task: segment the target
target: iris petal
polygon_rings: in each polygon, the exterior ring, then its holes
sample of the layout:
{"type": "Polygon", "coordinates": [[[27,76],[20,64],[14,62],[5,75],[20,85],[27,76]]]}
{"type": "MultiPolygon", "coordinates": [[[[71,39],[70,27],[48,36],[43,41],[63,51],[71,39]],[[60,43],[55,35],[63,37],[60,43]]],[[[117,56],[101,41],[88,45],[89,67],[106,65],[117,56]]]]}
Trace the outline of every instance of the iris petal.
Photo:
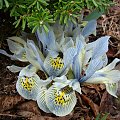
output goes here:
{"type": "Polygon", "coordinates": [[[6,55],[7,56],[14,60],[17,60],[16,56],[8,54],[5,50],[0,49],[0,54],[6,55]]]}
{"type": "Polygon", "coordinates": [[[20,76],[19,75],[18,80],[16,84],[16,88],[19,94],[26,99],[29,99],[36,100],[37,94],[38,94],[39,82],[40,79],[38,75],[37,74],[35,75],[30,77],[20,76]]]}
{"type": "Polygon", "coordinates": [[[47,91],[46,87],[42,87],[39,89],[39,93],[37,97],[37,103],[40,109],[47,113],[51,113],[51,112],[48,108],[46,104],[45,98],[46,92],[47,91]]]}
{"type": "Polygon", "coordinates": [[[65,51],[69,48],[74,46],[74,43],[71,37],[65,39],[68,39],[65,41],[68,41],[64,44],[66,45],[62,45],[63,51],[65,51]]]}
{"type": "Polygon", "coordinates": [[[64,116],[70,113],[73,109],[76,104],[77,101],[76,96],[74,91],[73,91],[69,88],[67,88],[63,90],[58,90],[56,87],[52,86],[47,90],[45,98],[47,106],[51,112],[55,114],[57,116],[64,116]]]}
{"type": "Polygon", "coordinates": [[[96,41],[95,43],[97,44],[93,44],[94,46],[93,50],[92,59],[94,59],[98,57],[103,56],[108,50],[108,41],[110,37],[111,36],[104,36],[106,37],[102,37],[97,40],[96,41]]]}
{"type": "Polygon", "coordinates": [[[19,43],[23,45],[27,44],[26,43],[23,39],[19,37],[14,36],[12,37],[8,37],[8,39],[19,43]]]}
{"type": "Polygon", "coordinates": [[[28,48],[26,48],[26,51],[27,51],[27,57],[30,58],[28,59],[31,62],[31,64],[35,65],[37,68],[39,68],[40,70],[45,71],[45,69],[43,65],[44,57],[40,50],[40,52],[36,45],[34,44],[34,42],[30,40],[28,40],[27,45],[28,45],[28,48]],[[29,59],[30,59],[30,60],[29,59]]]}
{"type": "Polygon", "coordinates": [[[28,47],[24,48],[26,49],[26,54],[27,58],[31,64],[35,66],[35,67],[40,69],[41,71],[42,69],[34,53],[32,49],[28,47]]]}
{"type": "Polygon", "coordinates": [[[59,21],[56,21],[56,22],[52,27],[55,34],[56,40],[56,42],[60,43],[61,41],[62,36],[63,38],[63,26],[59,24],[59,21]]]}
{"type": "Polygon", "coordinates": [[[110,64],[98,71],[102,72],[106,72],[111,70],[114,69],[117,63],[120,62],[120,59],[116,58],[110,63],[110,64]]]}
{"type": "Polygon", "coordinates": [[[82,35],[85,37],[87,37],[91,34],[96,30],[97,23],[96,20],[93,20],[89,21],[85,27],[84,27],[82,31],[82,35]]]}
{"type": "Polygon", "coordinates": [[[69,66],[73,61],[73,59],[77,52],[75,48],[71,47],[72,48],[68,48],[63,54],[65,55],[63,57],[65,66],[69,66]]]}
{"type": "Polygon", "coordinates": [[[13,55],[20,61],[27,62],[28,60],[26,55],[26,51],[24,47],[23,49],[22,49],[18,52],[15,54],[13,55]]]}
{"type": "Polygon", "coordinates": [[[73,60],[73,62],[72,67],[74,72],[75,78],[80,79],[83,66],[83,62],[85,55],[85,45],[84,41],[85,43],[84,38],[83,36],[78,36],[76,40],[77,53],[73,60]]]}
{"type": "Polygon", "coordinates": [[[45,60],[44,62],[44,66],[46,70],[50,77],[51,76],[56,76],[60,75],[63,70],[64,66],[64,64],[62,58],[55,56],[54,57],[56,58],[52,58],[51,55],[48,55],[45,60]]]}
{"type": "Polygon", "coordinates": [[[89,64],[87,70],[86,68],[85,74],[83,78],[79,79],[81,83],[82,82],[83,82],[90,78],[93,74],[103,66],[103,60],[102,62],[101,57],[91,60],[89,64]]]}
{"type": "Polygon", "coordinates": [[[117,92],[118,87],[118,83],[106,83],[105,86],[106,84],[106,88],[107,92],[117,98],[116,94],[117,92]]]}
{"type": "Polygon", "coordinates": [[[37,32],[37,36],[40,42],[41,41],[43,45],[44,50],[46,47],[46,45],[48,49],[56,50],[55,41],[55,37],[54,33],[52,29],[51,28],[47,34],[44,30],[43,28],[41,33],[39,30],[38,28],[37,32]]]}
{"type": "Polygon", "coordinates": [[[48,41],[47,45],[49,49],[56,50],[57,50],[55,40],[55,36],[53,30],[51,29],[48,33],[48,41]]]}
{"type": "Polygon", "coordinates": [[[7,66],[7,67],[11,72],[15,73],[20,71],[24,68],[22,67],[16,66],[14,65],[10,65],[12,66],[7,66]]]}
{"type": "Polygon", "coordinates": [[[8,39],[7,38],[8,47],[9,45],[9,50],[13,53],[18,53],[22,48],[23,50],[23,45],[21,44],[8,39]]]}
{"type": "Polygon", "coordinates": [[[37,68],[30,64],[31,65],[29,65],[25,67],[20,71],[19,76],[26,76],[30,77],[34,75],[35,73],[36,75],[37,69],[37,68]]]}
{"type": "Polygon", "coordinates": [[[40,83],[39,84],[40,79],[38,75],[36,74],[36,70],[37,71],[35,67],[30,64],[31,65],[29,65],[25,67],[20,71],[16,85],[16,88],[19,94],[26,99],[29,99],[36,100],[37,94],[38,94],[38,90],[40,83]]]}
{"type": "Polygon", "coordinates": [[[46,47],[47,41],[47,37],[45,32],[43,28],[41,33],[39,29],[37,29],[36,35],[38,39],[38,41],[40,41],[42,43],[43,47],[44,50],[46,47]]]}
{"type": "Polygon", "coordinates": [[[120,71],[116,70],[111,70],[113,71],[104,72],[96,71],[90,78],[85,81],[85,82],[90,83],[96,83],[94,84],[99,83],[115,83],[119,81],[120,79],[120,71]]]}

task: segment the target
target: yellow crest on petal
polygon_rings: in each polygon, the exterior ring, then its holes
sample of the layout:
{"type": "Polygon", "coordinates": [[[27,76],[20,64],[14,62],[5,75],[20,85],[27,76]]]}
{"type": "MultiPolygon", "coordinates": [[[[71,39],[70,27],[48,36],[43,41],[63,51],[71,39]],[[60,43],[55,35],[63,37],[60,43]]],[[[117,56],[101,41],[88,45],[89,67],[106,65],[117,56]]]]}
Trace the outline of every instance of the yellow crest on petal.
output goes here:
{"type": "Polygon", "coordinates": [[[30,77],[22,77],[20,80],[21,84],[23,88],[29,91],[32,91],[30,90],[34,87],[35,83],[34,79],[33,79],[30,77]]]}
{"type": "Polygon", "coordinates": [[[59,91],[56,89],[55,88],[54,95],[55,96],[54,103],[57,105],[64,106],[68,104],[70,100],[70,95],[69,95],[71,91],[72,93],[72,88],[67,87],[59,91]]]}
{"type": "Polygon", "coordinates": [[[64,65],[62,58],[58,57],[54,58],[50,58],[50,62],[51,66],[55,69],[61,69],[65,66],[64,65]]]}
{"type": "Polygon", "coordinates": [[[26,52],[23,52],[22,57],[24,59],[26,59],[26,52]]]}
{"type": "Polygon", "coordinates": [[[51,86],[46,92],[45,98],[46,102],[46,104],[49,110],[57,116],[64,116],[70,113],[73,109],[77,101],[75,93],[72,89],[73,88],[68,87],[60,89],[62,90],[55,88],[57,87],[51,86]]]}

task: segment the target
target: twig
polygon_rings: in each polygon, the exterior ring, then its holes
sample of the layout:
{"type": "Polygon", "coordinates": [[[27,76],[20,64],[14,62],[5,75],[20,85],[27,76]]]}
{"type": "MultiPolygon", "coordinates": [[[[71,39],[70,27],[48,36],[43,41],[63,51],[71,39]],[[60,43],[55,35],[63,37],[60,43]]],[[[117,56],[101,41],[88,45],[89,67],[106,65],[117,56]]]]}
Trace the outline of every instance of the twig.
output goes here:
{"type": "Polygon", "coordinates": [[[9,114],[1,113],[0,112],[0,116],[5,116],[17,118],[17,117],[21,117],[24,118],[22,116],[9,114]]]}

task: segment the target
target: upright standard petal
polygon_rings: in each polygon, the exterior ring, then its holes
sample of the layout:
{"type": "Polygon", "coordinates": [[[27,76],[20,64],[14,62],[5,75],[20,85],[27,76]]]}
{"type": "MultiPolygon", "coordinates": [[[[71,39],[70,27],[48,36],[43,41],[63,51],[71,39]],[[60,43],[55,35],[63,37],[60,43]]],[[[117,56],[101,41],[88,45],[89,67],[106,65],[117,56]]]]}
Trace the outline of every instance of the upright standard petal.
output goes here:
{"type": "Polygon", "coordinates": [[[54,33],[52,29],[50,29],[48,33],[48,41],[47,46],[48,48],[53,50],[57,50],[55,41],[55,37],[54,33]]]}
{"type": "Polygon", "coordinates": [[[27,59],[31,62],[30,63],[34,65],[38,68],[43,71],[45,71],[45,69],[43,65],[44,57],[42,53],[41,52],[34,43],[33,41],[29,40],[28,39],[27,44],[28,48],[26,48],[27,57],[30,59],[27,59]]]}
{"type": "Polygon", "coordinates": [[[102,37],[95,41],[97,42],[94,43],[97,43],[92,45],[94,45],[93,50],[92,59],[94,59],[98,57],[103,56],[108,50],[108,41],[110,37],[111,36],[104,36],[106,37],[102,37]]]}
{"type": "Polygon", "coordinates": [[[102,62],[101,57],[91,60],[85,72],[85,74],[80,80],[79,78],[79,82],[83,82],[90,78],[95,72],[101,68],[102,68],[103,64],[103,60],[102,62]]]}
{"type": "Polygon", "coordinates": [[[47,39],[46,33],[45,32],[43,28],[42,27],[42,31],[39,30],[41,29],[37,29],[36,36],[39,42],[41,42],[43,46],[43,49],[46,49],[47,39]]]}
{"type": "Polygon", "coordinates": [[[52,86],[47,90],[45,98],[47,106],[51,112],[57,116],[63,116],[67,115],[72,111],[75,106],[77,101],[75,93],[72,89],[68,87],[61,90],[58,90],[56,87],[52,86]]]}
{"type": "Polygon", "coordinates": [[[23,45],[23,47],[26,43],[26,41],[19,37],[14,36],[12,37],[8,37],[8,39],[14,41],[23,45]]]}
{"type": "Polygon", "coordinates": [[[64,42],[67,42],[62,44],[64,45],[59,46],[62,47],[63,51],[61,50],[63,52],[67,50],[69,48],[74,46],[74,43],[71,37],[68,37],[64,39],[68,39],[64,42]]]}
{"type": "Polygon", "coordinates": [[[76,47],[77,53],[73,59],[73,61],[72,68],[76,79],[80,79],[81,78],[81,74],[83,66],[84,59],[85,55],[85,43],[84,38],[81,34],[81,36],[78,36],[76,39],[76,47]]]}
{"type": "Polygon", "coordinates": [[[69,68],[73,61],[73,60],[77,53],[76,48],[71,47],[67,49],[63,54],[63,59],[65,66],[65,68],[69,68]]]}
{"type": "Polygon", "coordinates": [[[55,36],[53,31],[52,28],[51,28],[47,34],[44,30],[43,28],[41,33],[39,29],[37,31],[37,37],[39,40],[40,41],[41,41],[43,45],[43,49],[46,49],[46,47],[49,49],[56,50],[56,46],[55,43],[56,45],[55,40],[55,36]]]}
{"type": "Polygon", "coordinates": [[[41,70],[42,69],[33,51],[30,47],[26,47],[25,50],[26,48],[26,56],[28,60],[32,65],[41,70]]]}
{"type": "Polygon", "coordinates": [[[25,47],[21,44],[8,39],[7,38],[8,47],[9,45],[9,50],[13,53],[17,54],[20,50],[24,48],[25,47]]]}
{"type": "Polygon", "coordinates": [[[91,33],[92,35],[95,30],[96,30],[97,22],[96,20],[93,20],[89,21],[85,27],[84,27],[82,31],[82,35],[85,37],[88,37],[91,33]]]}
{"type": "Polygon", "coordinates": [[[72,37],[73,35],[73,30],[74,24],[70,21],[68,21],[67,25],[65,27],[64,32],[66,37],[72,37]]]}
{"type": "Polygon", "coordinates": [[[55,36],[56,40],[56,42],[60,43],[61,41],[62,36],[63,38],[63,26],[59,24],[59,21],[55,21],[57,22],[52,26],[55,36]]]}

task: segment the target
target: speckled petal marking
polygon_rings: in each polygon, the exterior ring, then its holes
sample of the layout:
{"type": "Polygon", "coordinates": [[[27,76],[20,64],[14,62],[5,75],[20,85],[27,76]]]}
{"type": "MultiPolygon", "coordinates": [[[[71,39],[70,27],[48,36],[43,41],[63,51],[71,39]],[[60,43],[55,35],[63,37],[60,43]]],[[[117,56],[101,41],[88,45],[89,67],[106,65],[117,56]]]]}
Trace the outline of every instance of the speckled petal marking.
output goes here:
{"type": "Polygon", "coordinates": [[[64,116],[70,113],[73,109],[75,105],[77,100],[76,101],[76,96],[74,91],[70,88],[66,88],[61,90],[59,90],[55,87],[51,86],[53,87],[51,87],[47,90],[45,98],[47,106],[51,112],[52,112],[57,116],[64,116]]]}
{"type": "Polygon", "coordinates": [[[29,91],[32,91],[30,90],[34,87],[35,83],[35,80],[33,78],[29,77],[30,78],[26,77],[25,78],[21,78],[20,81],[23,88],[29,91]]]}
{"type": "Polygon", "coordinates": [[[54,58],[51,57],[50,59],[50,63],[53,68],[56,69],[61,69],[65,66],[64,65],[62,58],[58,57],[54,58]]]}

